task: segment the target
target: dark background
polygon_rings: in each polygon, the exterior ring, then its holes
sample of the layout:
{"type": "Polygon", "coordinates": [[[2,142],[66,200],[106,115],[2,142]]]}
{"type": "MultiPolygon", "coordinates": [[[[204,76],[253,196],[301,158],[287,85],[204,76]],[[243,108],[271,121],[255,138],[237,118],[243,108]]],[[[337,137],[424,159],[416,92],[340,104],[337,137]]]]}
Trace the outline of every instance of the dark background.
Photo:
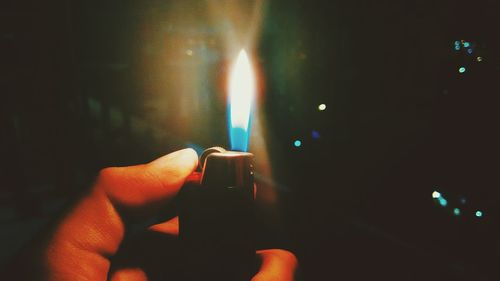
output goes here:
{"type": "MultiPolygon", "coordinates": [[[[262,183],[278,195],[271,203],[263,197],[262,224],[267,246],[292,248],[301,262],[301,280],[497,280],[500,246],[498,222],[499,90],[500,38],[498,34],[500,5],[498,1],[445,1],[264,1],[260,29],[254,52],[265,86],[261,105],[267,132],[267,149],[275,177],[262,183]],[[445,208],[430,196],[437,189],[449,202],[445,208]],[[322,102],[328,107],[323,112],[317,109],[322,102]],[[301,139],[302,146],[294,147],[294,140],[301,139]],[[474,216],[478,209],[485,214],[481,218],[474,216]],[[312,138],[312,130],[318,131],[320,138],[312,138]],[[453,213],[453,208],[460,208],[460,216],[453,213]]],[[[215,1],[63,1],[2,3],[0,7],[1,109],[1,188],[0,192],[1,258],[2,265],[33,238],[68,202],[89,186],[100,168],[143,163],[174,150],[189,146],[198,150],[214,145],[227,145],[222,81],[227,74],[228,56],[222,39],[234,24],[230,18],[220,21],[197,16],[215,1]]]]}

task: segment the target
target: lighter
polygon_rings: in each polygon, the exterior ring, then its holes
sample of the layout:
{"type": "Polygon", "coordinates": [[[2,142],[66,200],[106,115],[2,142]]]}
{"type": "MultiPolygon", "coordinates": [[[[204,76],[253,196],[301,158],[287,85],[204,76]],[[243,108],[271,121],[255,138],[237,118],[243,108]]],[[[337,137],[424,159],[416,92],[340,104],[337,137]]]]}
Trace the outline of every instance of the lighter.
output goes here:
{"type": "Polygon", "coordinates": [[[249,281],[255,272],[255,251],[254,184],[252,166],[253,154],[247,152],[229,151],[219,147],[213,147],[204,151],[200,158],[200,172],[193,173],[181,190],[179,214],[179,236],[184,249],[184,274],[186,280],[216,280],[249,281]]]}
{"type": "Polygon", "coordinates": [[[250,280],[255,270],[255,250],[254,186],[252,161],[253,155],[247,152],[253,100],[255,93],[255,79],[248,55],[245,50],[241,50],[235,63],[232,68],[228,86],[229,97],[228,116],[229,133],[231,148],[238,151],[228,151],[219,147],[208,148],[200,157],[200,171],[192,175],[181,190],[179,214],[179,236],[184,250],[184,267],[185,279],[189,280],[246,281],[250,280]]]}

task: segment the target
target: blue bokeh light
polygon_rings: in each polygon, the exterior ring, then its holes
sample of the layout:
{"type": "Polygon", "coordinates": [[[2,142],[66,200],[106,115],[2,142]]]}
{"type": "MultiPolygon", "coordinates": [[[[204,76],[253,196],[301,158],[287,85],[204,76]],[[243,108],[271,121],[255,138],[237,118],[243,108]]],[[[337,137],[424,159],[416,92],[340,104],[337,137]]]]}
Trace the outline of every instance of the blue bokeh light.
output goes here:
{"type": "Polygon", "coordinates": [[[300,147],[302,144],[301,140],[295,140],[294,143],[295,148],[296,147],[300,147]]]}
{"type": "Polygon", "coordinates": [[[312,134],[312,138],[315,139],[319,139],[320,137],[320,133],[318,131],[314,130],[313,130],[311,136],[312,134]]]}
{"type": "Polygon", "coordinates": [[[438,200],[439,204],[443,207],[446,207],[448,205],[448,201],[444,198],[443,197],[439,197],[438,200]]]}
{"type": "Polygon", "coordinates": [[[463,44],[464,48],[465,46],[466,48],[470,46],[470,43],[468,42],[464,42],[463,44]]]}
{"type": "Polygon", "coordinates": [[[464,67],[460,67],[459,69],[459,73],[464,73],[466,70],[466,68],[464,67]]]}
{"type": "Polygon", "coordinates": [[[483,215],[484,215],[482,211],[478,210],[475,212],[475,216],[479,218],[483,217],[483,215]]]}

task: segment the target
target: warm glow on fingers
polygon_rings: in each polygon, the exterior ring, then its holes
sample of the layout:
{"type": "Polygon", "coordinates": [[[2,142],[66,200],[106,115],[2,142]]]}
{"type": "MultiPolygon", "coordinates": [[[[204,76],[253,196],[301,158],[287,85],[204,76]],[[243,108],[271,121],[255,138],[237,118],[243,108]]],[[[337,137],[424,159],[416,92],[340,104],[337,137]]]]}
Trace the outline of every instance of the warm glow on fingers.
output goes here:
{"type": "Polygon", "coordinates": [[[252,279],[251,281],[266,281],[270,280],[289,281],[294,281],[295,277],[295,272],[297,268],[298,264],[297,259],[294,254],[288,251],[279,249],[269,249],[267,250],[261,250],[257,251],[257,255],[261,261],[261,265],[256,275],[252,279]]]}

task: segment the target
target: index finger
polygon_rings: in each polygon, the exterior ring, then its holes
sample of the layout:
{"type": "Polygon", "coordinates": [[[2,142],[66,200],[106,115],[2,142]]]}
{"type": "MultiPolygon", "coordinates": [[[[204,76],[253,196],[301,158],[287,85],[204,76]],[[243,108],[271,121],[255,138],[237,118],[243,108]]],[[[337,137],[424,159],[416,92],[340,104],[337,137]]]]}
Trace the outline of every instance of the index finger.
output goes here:
{"type": "Polygon", "coordinates": [[[197,155],[192,149],[184,149],[167,155],[147,164],[135,166],[118,168],[108,168],[101,171],[96,184],[88,195],[83,198],[63,219],[58,226],[48,245],[45,256],[47,274],[46,279],[51,280],[106,280],[110,263],[108,258],[116,253],[124,235],[125,229],[123,221],[117,209],[122,208],[137,211],[149,208],[152,204],[170,199],[178,192],[187,176],[192,173],[197,164],[197,155]]]}

